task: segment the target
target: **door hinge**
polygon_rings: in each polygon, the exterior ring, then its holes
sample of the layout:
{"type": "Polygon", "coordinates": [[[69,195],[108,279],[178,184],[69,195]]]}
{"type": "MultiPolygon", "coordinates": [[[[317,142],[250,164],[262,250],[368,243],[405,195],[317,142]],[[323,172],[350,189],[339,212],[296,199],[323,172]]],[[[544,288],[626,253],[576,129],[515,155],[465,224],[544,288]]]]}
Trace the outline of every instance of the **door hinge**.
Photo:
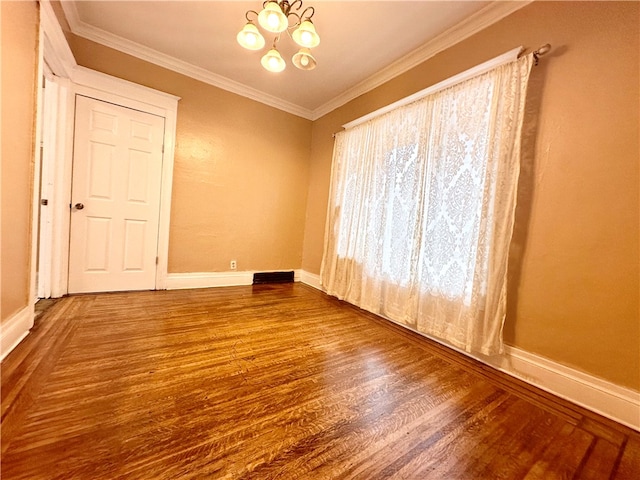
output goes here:
{"type": "Polygon", "coordinates": [[[165,149],[164,143],[162,146],[162,153],[164,153],[165,149]]]}
{"type": "Polygon", "coordinates": [[[159,258],[160,257],[156,256],[155,263],[157,266],[159,263],[159,258]]]}
{"type": "Polygon", "coordinates": [[[48,199],[41,199],[41,202],[40,202],[42,206],[47,206],[48,204],[48,199]]]}

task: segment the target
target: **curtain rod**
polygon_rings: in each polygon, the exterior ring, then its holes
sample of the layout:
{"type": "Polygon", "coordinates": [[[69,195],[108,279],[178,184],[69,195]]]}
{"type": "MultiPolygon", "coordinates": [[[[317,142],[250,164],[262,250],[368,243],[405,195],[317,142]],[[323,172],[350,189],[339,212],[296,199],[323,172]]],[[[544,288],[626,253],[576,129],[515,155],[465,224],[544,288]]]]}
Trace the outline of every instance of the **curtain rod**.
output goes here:
{"type": "MultiPolygon", "coordinates": [[[[345,124],[341,126],[345,129],[352,128],[374,118],[382,115],[390,111],[418,100],[436,92],[481,74],[498,66],[516,60],[523,53],[524,47],[520,46],[494,58],[460,73],[402,99],[345,124]]],[[[533,52],[535,65],[538,65],[539,58],[547,53],[551,50],[551,44],[545,44],[533,52]]],[[[332,133],[332,137],[335,137],[336,133],[332,133]]]]}

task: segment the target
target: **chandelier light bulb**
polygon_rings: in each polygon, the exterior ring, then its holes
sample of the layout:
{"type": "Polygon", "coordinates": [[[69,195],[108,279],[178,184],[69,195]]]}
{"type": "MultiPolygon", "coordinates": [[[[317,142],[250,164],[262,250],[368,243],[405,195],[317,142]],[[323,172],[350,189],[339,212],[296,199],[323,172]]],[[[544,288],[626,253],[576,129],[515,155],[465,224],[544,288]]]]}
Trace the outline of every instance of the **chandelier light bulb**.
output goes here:
{"type": "Polygon", "coordinates": [[[256,46],[258,42],[257,36],[253,34],[246,34],[244,38],[245,42],[252,48],[256,46]]]}
{"type": "Polygon", "coordinates": [[[243,47],[250,50],[259,50],[263,48],[265,44],[265,39],[260,33],[256,26],[250,21],[246,24],[242,30],[238,33],[237,38],[238,43],[243,47]]]}
{"type": "Polygon", "coordinates": [[[280,22],[278,17],[278,15],[272,12],[267,15],[266,20],[266,21],[269,26],[270,27],[275,30],[277,29],[280,22]]]}

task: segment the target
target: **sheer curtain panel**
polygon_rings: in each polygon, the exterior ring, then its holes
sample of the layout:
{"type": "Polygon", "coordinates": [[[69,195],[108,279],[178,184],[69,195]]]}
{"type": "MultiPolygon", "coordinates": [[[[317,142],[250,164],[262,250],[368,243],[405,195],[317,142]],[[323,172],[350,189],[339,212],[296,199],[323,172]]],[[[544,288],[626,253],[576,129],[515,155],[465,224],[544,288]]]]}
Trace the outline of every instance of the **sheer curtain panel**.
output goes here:
{"type": "Polygon", "coordinates": [[[513,227],[520,154],[520,141],[527,84],[534,57],[528,55],[337,134],[334,150],[331,186],[321,277],[323,286],[329,294],[447,342],[463,350],[490,355],[502,352],[502,334],[506,305],[506,277],[509,246],[513,227]]]}

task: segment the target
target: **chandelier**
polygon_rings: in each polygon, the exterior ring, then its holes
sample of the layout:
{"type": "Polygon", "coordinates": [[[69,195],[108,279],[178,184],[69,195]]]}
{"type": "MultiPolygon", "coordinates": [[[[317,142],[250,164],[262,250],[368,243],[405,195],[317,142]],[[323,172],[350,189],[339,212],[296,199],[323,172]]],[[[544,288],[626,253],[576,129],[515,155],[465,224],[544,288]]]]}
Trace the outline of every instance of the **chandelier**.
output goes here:
{"type": "Polygon", "coordinates": [[[285,69],[286,64],[276,47],[282,32],[286,31],[296,44],[302,48],[292,57],[292,63],[301,70],[311,70],[315,68],[317,63],[311,52],[311,48],[315,47],[320,43],[320,39],[311,20],[316,10],[311,5],[298,13],[303,7],[303,0],[297,0],[290,4],[287,0],[266,0],[263,4],[263,8],[259,13],[253,10],[248,10],[245,15],[247,22],[243,29],[237,34],[237,41],[243,47],[250,50],[261,50],[265,44],[264,38],[250,17],[250,13],[257,17],[258,23],[267,32],[276,33],[271,49],[261,58],[261,65],[267,70],[273,72],[280,72],[285,69]]]}

